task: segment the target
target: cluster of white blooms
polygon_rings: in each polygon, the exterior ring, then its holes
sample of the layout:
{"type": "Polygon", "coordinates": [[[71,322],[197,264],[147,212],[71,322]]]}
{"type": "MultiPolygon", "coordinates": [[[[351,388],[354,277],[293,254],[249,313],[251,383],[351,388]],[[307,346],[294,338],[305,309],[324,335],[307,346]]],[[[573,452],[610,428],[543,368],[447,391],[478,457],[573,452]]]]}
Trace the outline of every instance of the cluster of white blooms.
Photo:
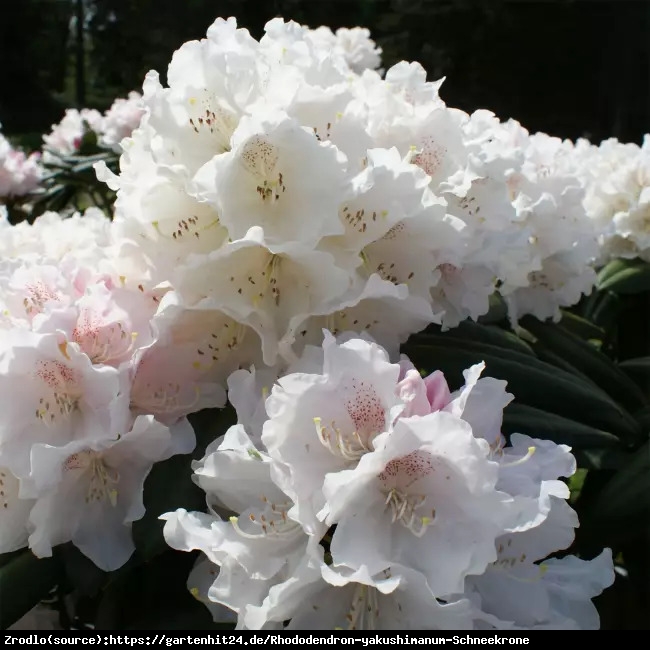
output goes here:
{"type": "Polygon", "coordinates": [[[0,203],[12,198],[26,195],[37,189],[42,177],[42,169],[39,163],[40,157],[39,153],[33,153],[28,156],[23,152],[14,148],[0,132],[0,203]]]}
{"type": "Polygon", "coordinates": [[[373,70],[378,68],[381,64],[381,57],[382,49],[376,46],[375,42],[370,37],[370,31],[366,28],[357,27],[351,28],[338,28],[335,33],[325,25],[309,32],[306,37],[320,43],[323,48],[337,51],[337,55],[342,55],[351,70],[359,74],[368,69],[373,70]]]}
{"type": "Polygon", "coordinates": [[[570,491],[561,479],[574,473],[576,463],[568,447],[514,433],[507,442],[501,433],[502,411],[512,398],[503,381],[481,377],[483,363],[464,371],[465,385],[453,394],[439,371],[423,379],[407,359],[393,365],[383,349],[371,341],[346,336],[337,341],[326,331],[322,349],[309,346],[293,368],[270,387],[269,371],[239,370],[229,378],[230,398],[238,412],[238,423],[207,448],[205,457],[194,464],[194,481],[207,493],[207,514],[181,510],[163,515],[165,540],[174,548],[187,551],[197,549],[204,553],[189,578],[188,588],[211,608],[216,620],[227,618],[225,607],[236,614],[238,629],[289,629],[593,629],[599,626],[598,614],[590,600],[614,581],[611,551],[589,562],[570,555],[561,559],[544,559],[571,544],[578,518],[566,501],[570,491]]]}
{"type": "Polygon", "coordinates": [[[591,145],[586,140],[578,140],[573,157],[574,173],[578,174],[586,187],[585,210],[594,223],[599,234],[601,253],[598,263],[603,264],[614,258],[641,258],[650,262],[650,136],[646,135],[641,147],[632,143],[623,144],[614,139],[605,140],[599,146],[591,145]]]}
{"type": "Polygon", "coordinates": [[[132,91],[127,98],[117,98],[113,104],[103,115],[95,109],[67,109],[61,122],[52,126],[51,133],[43,137],[45,147],[44,156],[46,161],[54,159],[58,156],[64,156],[74,154],[79,151],[85,133],[88,129],[96,134],[99,144],[121,153],[120,143],[123,138],[128,137],[139,124],[144,113],[141,94],[132,91]]]}
{"type": "Polygon", "coordinates": [[[513,202],[519,223],[526,233],[527,256],[530,261],[525,278],[520,274],[512,283],[507,276],[498,290],[506,298],[512,321],[529,312],[542,319],[559,316],[559,307],[568,307],[578,303],[582,295],[589,294],[596,280],[594,261],[599,254],[596,226],[584,209],[585,187],[575,171],[575,151],[572,143],[541,133],[530,135],[517,121],[511,120],[500,127],[503,141],[523,154],[523,165],[508,177],[508,185],[514,197],[513,202]]]}
{"type": "MultiPolygon", "coordinates": [[[[185,43],[172,57],[165,88],[154,71],[147,74],[142,96],[132,92],[106,112],[69,110],[44,143],[49,160],[78,152],[86,129],[95,131],[100,145],[122,151],[118,176],[98,162],[97,175],[118,193],[112,222],[95,209],[66,219],[52,212],[12,227],[0,213],[0,331],[0,553],[28,546],[39,556],[50,555],[54,545],[71,541],[104,570],[119,568],[133,552],[130,525],[143,514],[143,483],[153,463],[192,450],[195,438],[185,416],[203,408],[224,406],[227,394],[240,420],[195,466],[195,478],[208,495],[209,514],[169,513],[165,531],[171,546],[206,551],[189,584],[220,615],[233,610],[241,627],[295,626],[478,628],[483,627],[596,627],[598,621],[590,599],[612,580],[611,556],[588,563],[573,557],[540,561],[571,543],[576,522],[563,481],[575,468],[568,448],[514,434],[507,446],[500,432],[502,410],[511,398],[501,381],[479,378],[483,366],[468,369],[465,387],[452,396],[440,372],[424,379],[405,361],[393,365],[401,343],[433,322],[448,328],[488,312],[490,294],[501,292],[514,322],[526,313],[551,318],[592,290],[595,260],[623,241],[640,255],[650,247],[645,221],[645,148],[604,143],[600,148],[529,133],[516,121],[502,122],[487,110],[468,114],[447,106],[419,63],[399,63],[380,75],[380,51],[364,29],[315,30],[274,18],[258,42],[232,19],[215,21],[204,40],[185,43]]],[[[10,159],[0,139],[0,197],[10,159]]],[[[36,160],[22,158],[24,177],[36,160]]]]}
{"type": "Polygon", "coordinates": [[[306,343],[319,344],[322,326],[334,331],[366,331],[392,352],[412,333],[435,321],[447,328],[488,312],[490,295],[499,288],[508,298],[513,318],[532,311],[542,317],[559,317],[559,307],[570,305],[591,290],[595,276],[590,263],[597,250],[594,226],[580,209],[583,191],[577,179],[561,170],[561,151],[512,122],[504,124],[485,110],[469,115],[446,106],[420,64],[399,63],[382,76],[371,68],[378,64],[378,52],[364,31],[313,30],[275,18],[259,42],[232,19],[216,20],[203,40],[185,43],[174,55],[167,74],[169,87],[162,86],[155,71],[148,74],[144,86],[145,118],[124,145],[119,177],[98,166],[99,177],[117,191],[114,242],[144,275],[138,280],[149,288],[171,283],[175,319],[182,317],[204,333],[221,331],[224,318],[237,332],[230,346],[213,356],[215,363],[247,344],[243,361],[252,364],[258,338],[265,364],[295,357],[306,343]]]}
{"type": "MultiPolygon", "coordinates": [[[[97,210],[91,210],[66,220],[51,212],[40,217],[32,224],[8,225],[5,213],[0,224],[0,391],[4,399],[0,423],[0,552],[9,552],[28,545],[38,557],[51,555],[53,546],[71,541],[103,570],[117,569],[132,554],[131,522],[143,516],[143,483],[154,462],[194,449],[195,436],[184,415],[203,406],[194,393],[196,387],[184,383],[165,352],[165,331],[156,327],[155,315],[163,290],[152,292],[126,286],[115,270],[109,247],[110,221],[97,210]]],[[[223,404],[223,394],[205,394],[211,405],[223,404]]]]}
{"type": "Polygon", "coordinates": [[[134,129],[138,127],[144,113],[144,107],[142,103],[142,96],[138,93],[132,90],[126,98],[120,98],[116,99],[110,108],[104,114],[100,127],[100,143],[121,152],[120,144],[123,139],[131,135],[134,129]]]}

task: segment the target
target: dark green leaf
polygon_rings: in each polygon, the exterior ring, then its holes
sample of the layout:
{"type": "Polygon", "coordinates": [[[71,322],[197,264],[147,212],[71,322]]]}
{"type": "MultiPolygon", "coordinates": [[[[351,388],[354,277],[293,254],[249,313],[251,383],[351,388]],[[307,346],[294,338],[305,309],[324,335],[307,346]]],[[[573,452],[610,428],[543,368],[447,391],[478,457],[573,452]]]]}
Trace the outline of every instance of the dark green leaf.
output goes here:
{"type": "Polygon", "coordinates": [[[631,456],[631,452],[618,449],[613,449],[609,448],[573,448],[572,451],[577,461],[578,467],[588,470],[618,470],[630,460],[631,456]]]}
{"type": "Polygon", "coordinates": [[[0,629],[5,629],[19,619],[45,598],[57,584],[61,576],[59,563],[53,558],[46,558],[38,559],[29,551],[25,551],[0,568],[0,629]]]}
{"type": "Polygon", "coordinates": [[[522,325],[536,337],[541,343],[545,347],[565,362],[582,373],[623,406],[633,411],[647,405],[648,401],[637,385],[614,363],[605,355],[583,340],[560,326],[554,324],[544,323],[531,316],[526,316],[521,321],[522,325]]]}
{"type": "Polygon", "coordinates": [[[624,525],[634,527],[632,522],[636,521],[640,523],[647,522],[650,515],[650,443],[646,443],[643,447],[637,450],[630,461],[606,484],[592,504],[588,514],[589,525],[606,525],[611,526],[616,522],[631,522],[624,525]]]}
{"type": "Polygon", "coordinates": [[[600,273],[597,286],[600,291],[610,290],[618,294],[635,294],[650,291],[650,263],[644,261],[639,259],[631,260],[617,260],[606,267],[600,273]]]}
{"type": "Polygon", "coordinates": [[[610,433],[588,426],[579,422],[515,402],[510,404],[504,411],[503,430],[505,434],[520,433],[536,438],[548,439],[560,444],[565,444],[578,449],[617,449],[620,445],[618,438],[610,433]]]}
{"type": "Polygon", "coordinates": [[[620,367],[630,371],[637,371],[645,373],[650,373],[650,357],[637,357],[639,358],[629,359],[619,363],[620,367]]]}
{"type": "Polygon", "coordinates": [[[618,258],[610,262],[599,271],[597,278],[596,286],[602,289],[602,285],[610,281],[611,278],[624,271],[629,267],[629,260],[618,258]]]}
{"type": "Polygon", "coordinates": [[[514,394],[518,403],[562,416],[598,429],[603,429],[629,442],[637,441],[643,436],[638,424],[631,415],[622,409],[605,393],[593,385],[581,381],[578,377],[530,356],[491,346],[463,341],[459,343],[451,340],[446,342],[433,340],[425,345],[406,344],[403,349],[417,367],[430,371],[442,369],[453,388],[463,384],[462,371],[475,363],[486,361],[485,375],[508,381],[508,390],[514,394]]]}
{"type": "Polygon", "coordinates": [[[568,311],[563,311],[559,325],[586,341],[595,340],[602,341],[605,336],[605,331],[601,328],[590,321],[568,311]]]}
{"type": "Polygon", "coordinates": [[[634,413],[635,418],[642,428],[646,433],[650,433],[650,406],[648,406],[634,413]]]}

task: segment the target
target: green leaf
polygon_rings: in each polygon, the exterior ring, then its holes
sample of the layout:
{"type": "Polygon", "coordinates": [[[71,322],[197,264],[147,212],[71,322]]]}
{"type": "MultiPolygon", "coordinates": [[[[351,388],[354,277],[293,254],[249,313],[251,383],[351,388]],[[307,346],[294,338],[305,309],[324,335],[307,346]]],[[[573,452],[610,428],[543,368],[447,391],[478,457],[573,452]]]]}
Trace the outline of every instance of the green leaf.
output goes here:
{"type": "Polygon", "coordinates": [[[610,282],[611,278],[624,271],[628,268],[629,260],[617,258],[610,262],[599,271],[597,278],[596,286],[600,289],[604,283],[610,282]]]}
{"type": "Polygon", "coordinates": [[[603,448],[614,449],[620,446],[618,438],[612,434],[561,416],[515,402],[507,406],[504,412],[504,417],[502,429],[505,434],[520,433],[533,437],[550,440],[559,444],[564,444],[581,449],[603,448]]]}
{"type": "Polygon", "coordinates": [[[559,325],[586,341],[594,340],[601,341],[605,338],[605,331],[600,327],[588,320],[568,311],[563,311],[559,325]]]}
{"type": "Polygon", "coordinates": [[[530,345],[514,334],[495,326],[478,324],[470,321],[464,321],[451,331],[443,332],[433,326],[421,333],[413,335],[405,345],[425,345],[430,342],[444,344],[451,343],[464,346],[468,346],[478,350],[484,349],[495,354],[500,351],[513,352],[520,355],[516,358],[522,359],[521,355],[536,356],[530,345]]]}
{"type": "Polygon", "coordinates": [[[155,465],[146,480],[144,487],[144,503],[146,510],[144,517],[133,524],[133,538],[139,555],[147,561],[168,549],[162,533],[164,522],[159,519],[160,515],[183,507],[188,511],[205,509],[205,493],[192,480],[192,461],[203,457],[206,447],[217,437],[224,434],[228,427],[236,423],[236,416],[232,408],[228,407],[223,409],[211,409],[202,411],[190,418],[197,436],[197,446],[192,454],[178,455],[155,465]]]}
{"type": "Polygon", "coordinates": [[[532,316],[526,316],[521,321],[522,325],[538,339],[544,347],[559,357],[562,361],[577,369],[623,406],[633,411],[643,407],[648,404],[648,400],[636,384],[613,362],[605,355],[574,334],[555,324],[544,323],[532,316]]]}
{"type": "Polygon", "coordinates": [[[604,268],[599,275],[597,285],[600,291],[610,290],[618,294],[635,294],[650,291],[650,263],[644,261],[639,259],[631,260],[617,260],[611,263],[604,268]]]}
{"type": "Polygon", "coordinates": [[[576,376],[527,355],[482,344],[473,344],[467,341],[457,342],[449,340],[445,342],[433,340],[425,345],[404,344],[403,349],[417,367],[422,367],[430,372],[439,368],[444,372],[451,386],[457,388],[463,384],[462,371],[474,364],[485,360],[486,366],[485,375],[508,381],[508,390],[515,395],[517,402],[609,432],[629,442],[638,441],[642,436],[641,429],[632,416],[620,407],[605,393],[593,385],[582,381],[576,376]]]}
{"type": "Polygon", "coordinates": [[[643,447],[637,450],[629,462],[606,484],[592,504],[588,514],[589,524],[613,525],[613,522],[632,521],[647,522],[647,518],[650,514],[650,443],[646,443],[643,447]]]}
{"type": "Polygon", "coordinates": [[[650,405],[633,414],[635,418],[645,432],[650,433],[650,405]]]}
{"type": "Polygon", "coordinates": [[[605,448],[582,449],[574,448],[572,452],[576,459],[578,467],[588,470],[618,470],[630,460],[631,456],[631,452],[619,449],[605,448]]]}
{"type": "Polygon", "coordinates": [[[575,375],[586,383],[596,386],[596,384],[586,375],[573,366],[563,358],[545,347],[538,341],[530,345],[540,360],[562,369],[567,372],[575,375]]]}
{"type": "Polygon", "coordinates": [[[636,371],[646,373],[650,373],[650,357],[639,357],[630,359],[620,362],[619,365],[620,367],[630,371],[636,371]]]}
{"type": "Polygon", "coordinates": [[[18,620],[46,597],[57,584],[61,577],[60,566],[55,558],[46,558],[38,559],[29,551],[25,551],[0,568],[0,629],[5,629],[18,620]]]}

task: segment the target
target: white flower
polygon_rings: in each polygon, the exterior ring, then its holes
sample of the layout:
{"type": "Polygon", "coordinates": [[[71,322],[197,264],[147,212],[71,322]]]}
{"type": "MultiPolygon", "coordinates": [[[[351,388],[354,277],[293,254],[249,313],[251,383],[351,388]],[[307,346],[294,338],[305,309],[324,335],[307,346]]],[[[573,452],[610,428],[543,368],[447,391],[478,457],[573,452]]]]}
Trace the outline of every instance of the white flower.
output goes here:
{"type": "Polygon", "coordinates": [[[19,498],[19,481],[6,467],[0,467],[0,553],[8,553],[27,546],[28,533],[27,524],[30,511],[34,503],[34,499],[19,498]]]}
{"type": "Polygon", "coordinates": [[[328,27],[322,26],[307,33],[305,37],[326,50],[336,49],[340,52],[353,72],[360,73],[367,69],[377,69],[381,64],[381,57],[382,49],[376,46],[375,42],[370,37],[370,30],[361,27],[347,28],[338,28],[334,34],[328,27]]]}
{"type": "Polygon", "coordinates": [[[43,137],[46,149],[45,162],[51,161],[51,153],[61,156],[73,154],[79,150],[86,128],[99,133],[101,129],[102,117],[101,113],[93,109],[66,109],[65,114],[60,123],[52,126],[52,132],[43,137]]]}
{"type": "Polygon", "coordinates": [[[131,523],[144,515],[145,509],[142,501],[144,481],[154,463],[176,453],[174,447],[186,454],[193,446],[193,432],[187,422],[177,424],[173,432],[150,417],[138,417],[129,433],[112,438],[76,440],[60,447],[43,444],[36,444],[32,450],[33,474],[25,487],[28,494],[37,499],[30,515],[31,533],[29,539],[30,548],[40,557],[51,555],[53,545],[71,541],[100,568],[106,571],[116,570],[126,562],[134,550],[130,529],[131,523]],[[181,438],[175,443],[173,437],[181,438]]]}
{"type": "Polygon", "coordinates": [[[319,141],[297,122],[281,112],[275,113],[267,111],[262,115],[242,118],[231,139],[232,151],[215,157],[195,175],[198,196],[214,206],[233,240],[242,238],[252,226],[261,226],[267,243],[279,248],[295,242],[314,245],[322,236],[343,232],[338,219],[338,203],[344,188],[345,157],[332,145],[319,141]]]}
{"type": "Polygon", "coordinates": [[[248,609],[262,602],[270,587],[292,574],[305,555],[310,539],[298,523],[290,518],[288,511],[293,503],[270,479],[270,457],[255,448],[243,427],[239,425],[229,428],[221,444],[209,446],[203,459],[193,465],[196,483],[206,491],[208,504],[211,514],[191,513],[181,510],[163,515],[165,540],[174,548],[181,550],[201,549],[220,570],[207,594],[211,601],[221,603],[240,614],[240,623],[244,621],[248,609]],[[233,512],[237,514],[226,520],[221,519],[220,512],[226,516],[233,512]]]}
{"type": "Polygon", "coordinates": [[[278,380],[266,402],[269,419],[264,425],[262,440],[274,462],[273,478],[295,502],[294,516],[310,532],[322,527],[316,515],[325,504],[322,488],[327,475],[356,465],[360,458],[374,448],[374,438],[390,429],[402,406],[395,391],[400,371],[399,365],[390,363],[385,352],[378,345],[357,339],[338,345],[332,336],[326,333],[322,366],[315,367],[310,375],[305,372],[290,374],[278,380]],[[305,442],[296,445],[297,436],[305,442]]]}
{"type": "Polygon", "coordinates": [[[364,566],[372,575],[395,564],[400,564],[421,572],[436,596],[462,592],[464,577],[482,573],[495,558],[494,540],[509,524],[515,512],[512,497],[496,489],[498,466],[489,460],[489,445],[474,437],[470,425],[448,413],[438,412],[423,417],[415,416],[398,420],[391,433],[383,437],[378,449],[363,456],[355,469],[331,473],[326,477],[323,488],[326,504],[319,514],[329,524],[338,524],[330,546],[334,564],[356,569],[364,566]]]}
{"type": "Polygon", "coordinates": [[[145,112],[141,95],[136,92],[130,92],[127,98],[119,98],[114,101],[112,105],[106,112],[103,117],[100,129],[102,134],[100,140],[102,144],[115,149],[119,152],[121,149],[120,144],[123,139],[130,136],[134,129],[138,127],[145,112]]]}
{"type": "Polygon", "coordinates": [[[335,335],[345,332],[355,332],[369,335],[386,349],[392,358],[399,354],[399,346],[413,333],[423,330],[434,318],[429,302],[416,296],[410,296],[406,285],[397,285],[387,280],[383,280],[378,274],[372,274],[367,281],[360,279],[346,293],[331,300],[318,309],[312,309],[312,313],[301,318],[296,318],[281,341],[280,346],[284,357],[293,360],[294,354],[300,354],[306,344],[317,345],[322,344],[322,332],[325,328],[335,335]]]}
{"type": "MultiPolygon", "coordinates": [[[[430,591],[422,574],[404,567],[396,567],[370,579],[361,572],[343,577],[323,563],[321,567],[323,579],[296,586],[302,588],[294,599],[294,612],[287,611],[288,589],[282,589],[283,585],[271,589],[268,599],[273,599],[277,609],[284,609],[291,621],[287,628],[297,630],[320,629],[365,630],[468,630],[472,628],[471,607],[469,601],[463,600],[440,604],[430,591]]],[[[271,609],[272,620],[281,620],[279,614],[271,609]]]]}
{"type": "Polygon", "coordinates": [[[482,613],[476,613],[476,619],[496,628],[545,629],[599,629],[598,613],[590,600],[613,583],[614,575],[611,553],[607,548],[597,559],[587,562],[573,556],[544,560],[549,554],[568,547],[573,540],[575,528],[578,524],[577,516],[564,500],[553,498],[550,513],[542,524],[524,532],[499,538],[497,546],[498,558],[481,576],[471,577],[468,581],[468,591],[479,594],[482,613]]]}
{"type": "Polygon", "coordinates": [[[128,406],[128,376],[126,371],[107,366],[96,366],[75,344],[69,344],[58,334],[41,334],[19,329],[4,332],[0,352],[0,388],[6,402],[0,423],[0,451],[5,465],[21,478],[34,473],[33,459],[30,455],[31,446],[36,443],[63,446],[74,441],[86,439],[96,440],[108,435],[115,435],[126,428],[130,417],[128,406]]]}
{"type": "Polygon", "coordinates": [[[244,237],[204,257],[193,257],[173,274],[173,284],[189,305],[197,305],[207,297],[218,307],[228,311],[240,322],[254,329],[262,340],[265,364],[275,364],[277,351],[277,343],[294,324],[303,320],[346,292],[350,283],[350,274],[336,265],[332,255],[302,246],[285,247],[279,251],[267,245],[261,228],[254,227],[244,237]],[[217,283],[212,278],[220,278],[217,283]]]}
{"type": "Polygon", "coordinates": [[[37,189],[43,173],[39,162],[41,154],[33,153],[28,156],[22,151],[14,149],[0,132],[0,197],[7,198],[22,196],[30,193],[37,189]]]}

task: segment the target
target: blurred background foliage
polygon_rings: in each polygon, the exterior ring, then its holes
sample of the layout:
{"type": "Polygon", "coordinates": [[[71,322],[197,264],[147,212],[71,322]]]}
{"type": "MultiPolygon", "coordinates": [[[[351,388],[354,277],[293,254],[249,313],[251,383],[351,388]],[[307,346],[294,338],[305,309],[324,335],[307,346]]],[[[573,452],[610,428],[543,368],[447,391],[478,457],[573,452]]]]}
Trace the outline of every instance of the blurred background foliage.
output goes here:
{"type": "Polygon", "coordinates": [[[432,79],[447,76],[442,95],[449,104],[469,111],[488,107],[502,118],[515,117],[532,131],[541,130],[563,137],[587,136],[595,141],[610,137],[639,142],[650,120],[650,3],[646,0],[4,0],[0,25],[0,121],[6,134],[19,137],[24,145],[36,148],[52,123],[59,121],[66,106],[86,106],[105,110],[114,98],[140,88],[146,71],[156,68],[163,76],[173,51],[184,41],[201,37],[216,16],[234,16],[257,37],[267,20],[278,15],[312,26],[367,26],[383,49],[386,67],[402,59],[421,61],[432,79]],[[75,29],[79,13],[83,30],[75,29]]]}

